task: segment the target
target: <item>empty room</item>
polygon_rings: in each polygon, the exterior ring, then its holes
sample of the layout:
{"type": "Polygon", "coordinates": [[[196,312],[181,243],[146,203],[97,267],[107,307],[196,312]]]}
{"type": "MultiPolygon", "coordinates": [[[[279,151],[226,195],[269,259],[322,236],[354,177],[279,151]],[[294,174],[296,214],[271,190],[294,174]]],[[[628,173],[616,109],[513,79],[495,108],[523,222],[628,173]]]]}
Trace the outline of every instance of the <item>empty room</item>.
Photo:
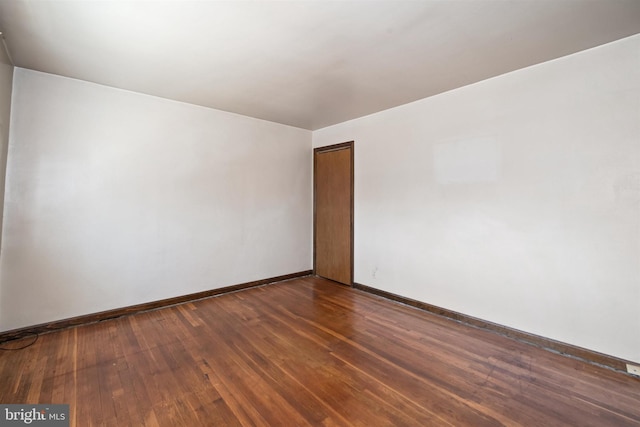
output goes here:
{"type": "Polygon", "coordinates": [[[640,0],[252,0],[0,0],[0,426],[640,426],[640,0]]]}

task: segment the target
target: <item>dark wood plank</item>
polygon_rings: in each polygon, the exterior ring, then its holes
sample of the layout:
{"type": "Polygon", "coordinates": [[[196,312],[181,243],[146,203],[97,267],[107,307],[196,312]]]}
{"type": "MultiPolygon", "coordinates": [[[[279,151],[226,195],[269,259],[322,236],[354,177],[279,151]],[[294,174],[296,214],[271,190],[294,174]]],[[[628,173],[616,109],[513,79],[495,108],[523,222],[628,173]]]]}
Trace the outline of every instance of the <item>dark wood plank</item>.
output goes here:
{"type": "Polygon", "coordinates": [[[290,274],[219,288],[186,295],[129,306],[55,321],[2,332],[0,332],[0,343],[23,338],[35,334],[41,334],[62,329],[78,326],[110,319],[188,302],[260,286],[271,283],[284,281],[296,278],[304,277],[309,275],[313,272],[310,270],[290,274]]]}
{"type": "Polygon", "coordinates": [[[484,329],[490,330],[509,337],[556,352],[574,357],[596,364],[603,365],[622,372],[626,372],[626,365],[633,362],[554,340],[544,337],[511,328],[440,307],[384,291],[364,285],[358,283],[354,283],[353,287],[385,298],[403,303],[429,312],[484,329]]]}
{"type": "MultiPolygon", "coordinates": [[[[291,425],[360,426],[436,425],[451,426],[603,426],[640,426],[640,379],[570,358],[506,337],[315,277],[307,277],[46,334],[33,345],[20,351],[0,351],[0,403],[70,403],[72,426],[205,426],[210,425],[243,426],[291,425]]],[[[29,338],[4,344],[18,347],[29,338]]]]}

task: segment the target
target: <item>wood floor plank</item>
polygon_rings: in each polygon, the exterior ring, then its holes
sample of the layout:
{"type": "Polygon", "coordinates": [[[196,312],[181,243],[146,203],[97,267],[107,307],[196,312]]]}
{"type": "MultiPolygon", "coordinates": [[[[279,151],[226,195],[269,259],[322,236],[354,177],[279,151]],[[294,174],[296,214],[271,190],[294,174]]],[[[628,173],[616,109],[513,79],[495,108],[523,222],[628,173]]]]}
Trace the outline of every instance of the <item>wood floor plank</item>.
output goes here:
{"type": "MultiPolygon", "coordinates": [[[[264,286],[43,335],[32,345],[19,351],[0,351],[0,403],[69,403],[72,426],[268,426],[279,425],[324,426],[604,426],[640,426],[640,380],[537,348],[486,330],[479,329],[323,279],[308,277],[264,286]]],[[[33,337],[3,344],[16,347],[32,342],[33,337]]]]}

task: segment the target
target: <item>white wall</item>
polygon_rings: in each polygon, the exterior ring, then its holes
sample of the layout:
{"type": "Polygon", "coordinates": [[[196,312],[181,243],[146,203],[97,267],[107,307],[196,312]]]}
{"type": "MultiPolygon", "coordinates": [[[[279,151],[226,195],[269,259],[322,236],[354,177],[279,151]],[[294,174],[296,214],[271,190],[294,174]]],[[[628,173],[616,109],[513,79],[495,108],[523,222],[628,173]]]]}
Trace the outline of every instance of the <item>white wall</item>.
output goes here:
{"type": "Polygon", "coordinates": [[[0,330],[4,330],[311,269],[311,170],[308,160],[311,155],[311,131],[304,130],[219,111],[17,68],[14,81],[1,270],[0,330]]]}
{"type": "MultiPolygon", "coordinates": [[[[6,169],[9,134],[10,115],[13,75],[13,67],[3,46],[0,43],[0,224],[3,216],[3,204],[5,185],[5,173],[6,169]]],[[[0,244],[2,239],[1,229],[0,231],[0,244]]]]}
{"type": "Polygon", "coordinates": [[[543,336],[634,361],[640,361],[640,34],[614,43],[512,73],[400,107],[316,131],[313,135],[314,147],[355,140],[355,281],[363,284],[543,336]]]}

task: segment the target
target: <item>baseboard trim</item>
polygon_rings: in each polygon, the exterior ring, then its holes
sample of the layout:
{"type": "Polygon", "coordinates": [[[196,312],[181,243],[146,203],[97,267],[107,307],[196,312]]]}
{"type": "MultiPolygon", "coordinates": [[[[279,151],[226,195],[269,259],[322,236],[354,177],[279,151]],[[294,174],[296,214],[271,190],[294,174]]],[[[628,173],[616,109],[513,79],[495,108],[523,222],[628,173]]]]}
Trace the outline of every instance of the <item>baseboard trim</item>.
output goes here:
{"type": "Polygon", "coordinates": [[[609,368],[627,374],[626,364],[638,364],[633,362],[580,347],[504,326],[440,307],[360,284],[355,282],[353,287],[362,291],[395,301],[441,316],[469,325],[494,332],[549,351],[582,360],[592,364],[609,368]]]}
{"type": "Polygon", "coordinates": [[[30,336],[97,322],[115,318],[193,301],[255,287],[277,282],[308,276],[312,274],[312,270],[307,270],[299,272],[265,279],[209,290],[176,297],[139,304],[75,317],[16,329],[3,332],[0,332],[0,343],[30,336]]]}

